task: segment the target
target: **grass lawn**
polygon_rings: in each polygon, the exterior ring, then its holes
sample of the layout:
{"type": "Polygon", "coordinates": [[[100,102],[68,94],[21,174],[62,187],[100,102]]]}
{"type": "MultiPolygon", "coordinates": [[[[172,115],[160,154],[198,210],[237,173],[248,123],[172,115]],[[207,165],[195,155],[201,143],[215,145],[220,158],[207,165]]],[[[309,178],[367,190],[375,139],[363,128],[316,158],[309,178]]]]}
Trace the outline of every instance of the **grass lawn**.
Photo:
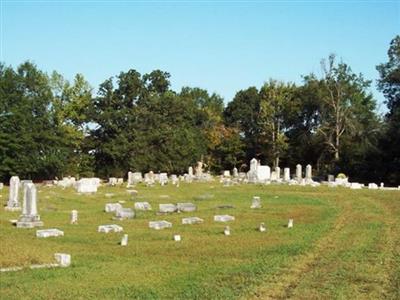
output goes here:
{"type": "MultiPolygon", "coordinates": [[[[246,185],[225,188],[216,182],[209,184],[197,183],[174,186],[136,187],[139,193],[134,198],[127,193],[125,187],[101,187],[95,195],[78,195],[73,188],[64,190],[56,187],[38,187],[39,212],[46,228],[57,228],[64,231],[65,237],[41,239],[35,237],[36,229],[17,229],[8,220],[18,218],[19,212],[0,211],[0,267],[20,266],[41,263],[54,262],[54,252],[71,253],[72,265],[68,268],[25,270],[0,274],[0,299],[253,299],[400,299],[400,191],[352,190],[343,188],[246,185]],[[105,203],[126,200],[124,207],[133,207],[134,201],[149,201],[153,208],[153,212],[138,212],[135,220],[113,221],[112,214],[104,212],[105,203]],[[199,210],[194,213],[179,213],[163,216],[155,215],[159,203],[194,202],[199,210]],[[235,215],[236,220],[230,223],[231,237],[222,234],[225,224],[212,221],[215,214],[235,215]],[[173,223],[173,228],[157,231],[148,228],[148,221],[164,219],[173,223]],[[97,233],[97,226],[102,224],[120,224],[124,229],[123,233],[97,233]],[[204,219],[204,223],[196,225],[181,225],[181,218],[195,215],[204,219]],[[252,196],[261,196],[263,208],[254,210],[250,208],[252,196]],[[71,209],[79,210],[79,225],[69,225],[71,209]],[[125,232],[130,236],[128,246],[122,247],[118,244],[125,232]],[[261,221],[267,225],[267,232],[261,233],[256,230],[261,221]],[[289,217],[294,219],[294,229],[286,228],[289,217]],[[174,233],[182,236],[182,242],[173,241],[174,233]],[[219,205],[233,205],[234,208],[220,209],[219,205]],[[114,193],[110,199],[105,193],[114,193]]],[[[8,198],[8,187],[0,191],[0,203],[5,206],[8,198]]]]}

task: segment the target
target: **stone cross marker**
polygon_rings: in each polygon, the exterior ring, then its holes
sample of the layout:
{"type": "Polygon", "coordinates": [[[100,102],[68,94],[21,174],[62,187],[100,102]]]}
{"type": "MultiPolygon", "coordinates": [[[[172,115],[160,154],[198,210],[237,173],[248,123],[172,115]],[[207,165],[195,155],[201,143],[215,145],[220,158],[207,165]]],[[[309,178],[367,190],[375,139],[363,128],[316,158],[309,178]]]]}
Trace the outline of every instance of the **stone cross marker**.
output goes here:
{"type": "Polygon", "coordinates": [[[73,210],[72,209],[71,214],[70,224],[78,224],[78,212],[77,210],[73,210]]]}
{"type": "Polygon", "coordinates": [[[19,219],[17,223],[17,228],[31,228],[41,226],[43,226],[43,222],[40,219],[40,215],[38,215],[37,204],[37,193],[35,185],[32,183],[28,183],[24,185],[24,190],[23,207],[22,214],[19,219]]]}
{"type": "Polygon", "coordinates": [[[12,211],[16,211],[21,210],[21,208],[18,197],[19,191],[20,181],[18,176],[12,176],[10,180],[9,199],[5,208],[7,210],[12,211]]]}

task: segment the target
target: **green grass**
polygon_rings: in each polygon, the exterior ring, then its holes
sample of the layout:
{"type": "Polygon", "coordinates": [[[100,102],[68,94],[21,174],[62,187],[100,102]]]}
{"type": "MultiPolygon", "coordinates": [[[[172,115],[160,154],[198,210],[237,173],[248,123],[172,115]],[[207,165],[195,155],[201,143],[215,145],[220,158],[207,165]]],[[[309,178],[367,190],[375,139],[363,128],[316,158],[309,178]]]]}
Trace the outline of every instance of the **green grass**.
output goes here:
{"type": "MultiPolygon", "coordinates": [[[[72,254],[72,266],[64,269],[25,270],[0,274],[0,299],[211,299],[260,298],[284,299],[289,297],[300,299],[400,299],[400,193],[396,191],[355,191],[342,188],[244,185],[226,188],[215,182],[211,184],[183,184],[178,188],[171,186],[147,188],[138,184],[136,201],[150,201],[154,212],[139,212],[134,220],[112,221],[112,214],[103,213],[105,203],[126,200],[125,207],[133,207],[134,200],[123,187],[103,187],[94,195],[79,195],[72,189],[63,190],[55,187],[39,187],[38,192],[40,214],[46,228],[57,228],[64,231],[65,237],[41,239],[35,237],[35,229],[17,229],[7,220],[18,218],[19,213],[0,211],[0,267],[7,267],[52,262],[55,251],[72,254]],[[171,203],[192,202],[198,205],[198,212],[159,216],[155,214],[159,203],[171,203]],[[232,214],[237,219],[229,224],[232,236],[227,237],[222,234],[225,224],[212,221],[215,214],[232,214]],[[124,232],[107,234],[97,233],[97,225],[113,223],[123,226],[124,232]],[[173,222],[173,228],[157,231],[148,228],[148,221],[163,219],[173,222]],[[181,219],[186,216],[197,216],[206,220],[202,225],[181,225],[181,219]],[[263,209],[250,210],[251,198],[256,195],[262,197],[263,209]],[[69,225],[71,209],[79,210],[79,225],[69,225]],[[119,243],[123,233],[129,234],[128,247],[121,247],[119,243]],[[267,233],[260,233],[255,229],[263,221],[267,226],[267,233]],[[182,243],[173,242],[173,234],[182,234],[182,243]],[[294,229],[285,227],[289,218],[294,218],[294,229]],[[216,206],[228,204],[235,208],[220,209],[216,206]],[[113,193],[114,197],[106,198],[105,193],[113,193]]],[[[9,189],[0,190],[2,205],[6,203],[9,189]]]]}

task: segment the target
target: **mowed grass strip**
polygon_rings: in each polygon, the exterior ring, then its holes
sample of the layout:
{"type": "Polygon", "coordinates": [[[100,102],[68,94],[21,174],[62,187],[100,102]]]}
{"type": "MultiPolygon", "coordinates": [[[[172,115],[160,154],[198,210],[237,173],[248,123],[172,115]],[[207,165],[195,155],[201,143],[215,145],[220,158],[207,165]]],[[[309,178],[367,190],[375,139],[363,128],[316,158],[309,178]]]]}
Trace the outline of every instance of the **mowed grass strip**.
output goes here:
{"type": "MultiPolygon", "coordinates": [[[[125,187],[101,187],[95,195],[79,195],[72,189],[39,187],[39,211],[46,228],[59,228],[65,232],[65,236],[60,238],[36,239],[35,230],[14,228],[7,220],[17,218],[20,213],[0,212],[0,267],[7,267],[52,262],[54,252],[66,252],[72,255],[73,266],[65,269],[29,270],[0,274],[0,299],[197,299],[222,299],[245,298],[261,296],[301,298],[305,295],[316,298],[324,296],[359,295],[389,296],[395,294],[395,287],[387,283],[399,277],[399,270],[391,266],[399,260],[395,256],[398,239],[392,237],[388,240],[390,228],[391,235],[399,233],[393,216],[391,228],[385,223],[380,224],[380,214],[399,208],[399,201],[395,201],[396,191],[384,194],[367,191],[351,191],[340,189],[247,185],[243,186],[223,187],[217,182],[209,184],[195,183],[182,185],[178,188],[171,186],[147,188],[141,185],[137,185],[138,195],[133,197],[127,193],[125,187]],[[133,207],[133,201],[149,201],[153,207],[153,212],[139,212],[135,220],[113,221],[112,215],[104,212],[104,203],[126,201],[123,207],[133,207]],[[159,216],[155,214],[160,203],[172,203],[193,202],[199,207],[197,212],[159,216]],[[359,276],[367,276],[369,281],[364,280],[364,291],[348,281],[349,277],[339,272],[347,269],[334,264],[335,260],[342,260],[349,269],[356,264],[359,276]],[[123,234],[97,234],[97,225],[118,223],[129,236],[128,247],[122,247],[118,244],[123,234]],[[230,224],[232,235],[227,237],[222,234],[225,224],[212,221],[215,214],[231,214],[237,218],[230,224]],[[369,257],[374,262],[385,256],[389,256],[381,273],[376,273],[376,267],[366,274],[365,269],[371,261],[359,259],[358,254],[369,257]],[[163,219],[173,222],[173,228],[157,232],[148,228],[148,221],[163,219]],[[188,216],[197,216],[204,219],[204,224],[194,225],[181,225],[181,218],[188,216]],[[331,282],[320,275],[330,263],[338,273],[331,282]],[[252,196],[261,196],[263,209],[255,210],[249,209],[252,196]],[[69,214],[72,209],[79,210],[79,225],[69,225],[69,214]],[[300,266],[305,267],[305,277],[286,278],[300,266]],[[268,228],[266,233],[260,233],[255,229],[263,221],[268,228]],[[386,254],[379,255],[384,239],[390,246],[386,254]],[[176,243],[171,239],[174,233],[182,235],[182,242],[176,243]],[[386,273],[387,279],[372,284],[375,277],[386,273]],[[294,228],[290,230],[286,228],[288,218],[294,218],[294,228]],[[306,265],[300,262],[306,257],[314,257],[318,253],[318,259],[306,259],[306,265]],[[276,293],[262,293],[266,286],[276,293]],[[382,294],[376,287],[380,284],[385,284],[382,294]],[[220,205],[231,205],[235,208],[220,209],[220,205]],[[387,207],[383,208],[378,201],[386,201],[387,207]],[[336,226],[339,219],[347,225],[336,226]],[[376,205],[369,197],[379,198],[376,205]],[[342,292],[334,292],[334,286],[338,286],[342,292]],[[305,291],[317,288],[316,294],[305,291]],[[318,284],[313,281],[320,278],[323,283],[318,284]],[[328,250],[321,249],[325,242],[328,250]]],[[[8,196],[8,188],[1,190],[1,201],[5,206],[8,196]]]]}

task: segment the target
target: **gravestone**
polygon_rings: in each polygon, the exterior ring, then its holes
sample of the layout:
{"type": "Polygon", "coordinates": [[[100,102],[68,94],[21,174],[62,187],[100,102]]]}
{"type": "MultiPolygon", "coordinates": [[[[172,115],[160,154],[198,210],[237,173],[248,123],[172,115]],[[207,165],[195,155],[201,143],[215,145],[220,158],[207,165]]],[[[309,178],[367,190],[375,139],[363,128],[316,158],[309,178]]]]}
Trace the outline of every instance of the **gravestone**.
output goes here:
{"type": "Polygon", "coordinates": [[[113,219],[120,220],[133,219],[135,216],[135,212],[130,208],[120,208],[115,211],[115,218],[113,219]]]}
{"type": "Polygon", "coordinates": [[[124,181],[124,179],[122,178],[117,178],[117,185],[122,185],[124,181]]]}
{"type": "Polygon", "coordinates": [[[63,179],[58,181],[57,181],[56,185],[61,187],[64,188],[73,187],[76,183],[76,178],[74,177],[63,177],[63,179]]]}
{"type": "Polygon", "coordinates": [[[281,177],[281,171],[280,167],[276,167],[275,170],[276,176],[276,180],[279,181],[281,177]]]}
{"type": "Polygon", "coordinates": [[[299,164],[297,164],[296,167],[296,180],[299,182],[303,181],[302,180],[302,166],[299,164]]]}
{"type": "Polygon", "coordinates": [[[60,267],[66,267],[70,266],[71,262],[71,256],[70,254],[62,253],[55,253],[55,258],[58,263],[60,267]]]}
{"type": "Polygon", "coordinates": [[[19,191],[20,181],[18,176],[12,176],[10,179],[9,198],[5,210],[12,211],[17,211],[21,210],[21,207],[19,201],[19,191]]]}
{"type": "Polygon", "coordinates": [[[117,184],[117,178],[115,177],[110,177],[109,180],[108,185],[112,186],[116,186],[117,184]]]}
{"type": "Polygon", "coordinates": [[[192,203],[177,203],[177,210],[183,212],[191,212],[196,211],[197,207],[192,203]]]}
{"type": "Polygon", "coordinates": [[[150,228],[154,229],[159,230],[167,228],[171,228],[172,227],[172,223],[164,220],[160,221],[150,221],[149,224],[149,228],[150,228]]]}
{"type": "Polygon", "coordinates": [[[78,211],[76,210],[72,210],[71,213],[70,224],[78,224],[78,211]]]}
{"type": "Polygon", "coordinates": [[[105,212],[116,212],[117,210],[122,208],[122,205],[119,203],[107,203],[105,206],[105,212]]]}
{"type": "Polygon", "coordinates": [[[266,231],[266,227],[264,223],[261,223],[259,227],[259,231],[261,232],[265,232],[266,231]]]}
{"type": "Polygon", "coordinates": [[[268,181],[271,179],[271,171],[269,166],[259,165],[257,168],[257,179],[259,182],[263,182],[268,181]]]}
{"type": "Polygon", "coordinates": [[[152,210],[151,205],[147,202],[135,202],[134,206],[135,208],[135,209],[144,211],[151,210],[152,210]]]}
{"type": "Polygon", "coordinates": [[[232,173],[234,178],[237,178],[238,176],[238,169],[235,167],[234,166],[232,173]]]}
{"type": "Polygon", "coordinates": [[[102,225],[98,226],[98,232],[104,233],[115,232],[121,232],[123,231],[123,227],[120,226],[115,224],[111,224],[109,225],[102,225]]]}
{"type": "Polygon", "coordinates": [[[334,175],[330,174],[329,173],[327,180],[328,178],[328,182],[334,182],[335,180],[335,179],[334,175]]]}
{"type": "Polygon", "coordinates": [[[224,229],[224,234],[225,236],[229,236],[230,234],[230,227],[228,226],[227,225],[224,229]]]}
{"type": "Polygon", "coordinates": [[[168,177],[167,173],[160,173],[159,176],[159,181],[162,186],[163,186],[168,183],[168,177]]]}
{"type": "Polygon", "coordinates": [[[64,236],[64,232],[58,229],[46,229],[42,230],[37,230],[36,233],[36,237],[43,238],[51,237],[55,237],[64,236]]]}
{"type": "Polygon", "coordinates": [[[228,170],[224,170],[223,175],[225,177],[230,177],[231,175],[230,176],[230,171],[228,170]]]}
{"type": "Polygon", "coordinates": [[[378,189],[378,185],[374,183],[369,183],[368,186],[369,189],[378,189]]]}
{"type": "Polygon", "coordinates": [[[173,204],[159,204],[159,212],[164,213],[170,213],[175,212],[177,211],[177,207],[173,204]]]}
{"type": "Polygon", "coordinates": [[[273,181],[277,181],[278,179],[276,171],[272,171],[271,173],[270,180],[273,181]]]}
{"type": "Polygon", "coordinates": [[[305,178],[307,183],[312,182],[312,167],[309,163],[306,167],[306,171],[305,178]]]}
{"type": "Polygon", "coordinates": [[[174,235],[174,241],[178,242],[181,241],[181,236],[179,235],[174,235]]]}
{"type": "Polygon", "coordinates": [[[2,190],[4,186],[4,185],[1,181],[0,183],[0,190],[2,190]]]}
{"type": "Polygon", "coordinates": [[[223,222],[234,221],[235,219],[235,217],[228,215],[215,215],[214,217],[214,221],[219,222],[223,222]]]}
{"type": "Polygon", "coordinates": [[[170,177],[172,185],[176,185],[179,184],[179,179],[177,175],[176,174],[172,174],[170,177]]]}
{"type": "Polygon", "coordinates": [[[289,228],[293,228],[293,219],[289,219],[288,224],[287,228],[288,227],[289,228]]]}
{"type": "Polygon", "coordinates": [[[189,177],[193,177],[193,168],[191,165],[188,169],[188,173],[189,177]]]}
{"type": "Polygon", "coordinates": [[[128,242],[128,234],[124,234],[120,243],[122,247],[123,246],[127,246],[128,242]]]}
{"type": "Polygon", "coordinates": [[[100,184],[100,179],[98,178],[83,178],[76,182],[76,183],[75,187],[78,193],[93,193],[97,192],[98,187],[100,184]]]}
{"type": "Polygon", "coordinates": [[[40,219],[40,215],[38,214],[37,203],[37,193],[35,185],[32,183],[28,183],[24,185],[24,190],[23,205],[22,214],[19,218],[18,222],[16,224],[18,228],[31,228],[36,227],[43,226],[43,222],[40,219]]]}
{"type": "Polygon", "coordinates": [[[198,217],[190,217],[186,218],[182,218],[182,224],[188,224],[190,225],[195,224],[199,224],[203,223],[204,220],[198,217]]]}
{"type": "Polygon", "coordinates": [[[262,206],[261,207],[261,202],[260,197],[256,196],[254,196],[252,200],[252,203],[250,208],[255,209],[261,208],[262,206]]]}
{"type": "Polygon", "coordinates": [[[289,182],[290,180],[290,168],[284,168],[284,180],[285,182],[289,182]]]}

